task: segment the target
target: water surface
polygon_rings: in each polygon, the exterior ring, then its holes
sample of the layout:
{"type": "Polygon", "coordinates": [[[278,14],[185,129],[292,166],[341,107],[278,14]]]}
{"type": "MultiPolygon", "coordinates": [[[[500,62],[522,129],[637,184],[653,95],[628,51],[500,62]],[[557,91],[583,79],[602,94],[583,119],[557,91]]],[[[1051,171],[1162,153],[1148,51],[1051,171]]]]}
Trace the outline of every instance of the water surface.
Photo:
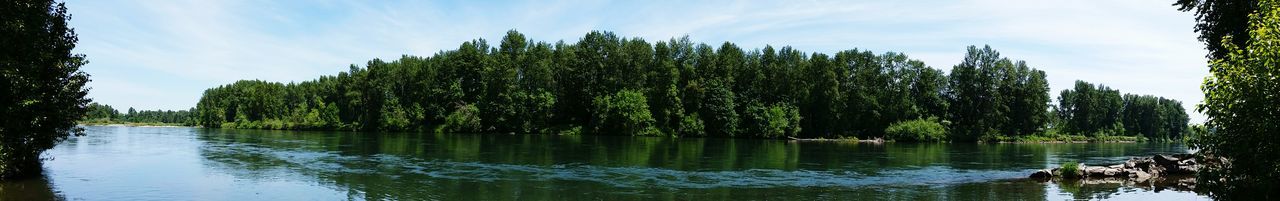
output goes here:
{"type": "Polygon", "coordinates": [[[699,138],[663,138],[607,136],[577,136],[324,132],[277,131],[146,127],[89,127],[86,136],[69,139],[45,155],[54,159],[45,163],[46,177],[31,180],[0,182],[0,200],[38,200],[57,199],[80,200],[747,200],[770,199],[833,200],[1062,200],[1066,199],[1179,200],[1207,199],[1197,193],[1123,184],[1086,185],[1024,180],[1030,172],[1070,161],[1098,164],[1118,163],[1132,157],[1163,153],[1187,153],[1187,147],[1176,144],[1142,143],[1080,144],[918,144],[898,143],[876,144],[797,142],[774,140],[699,138]]]}

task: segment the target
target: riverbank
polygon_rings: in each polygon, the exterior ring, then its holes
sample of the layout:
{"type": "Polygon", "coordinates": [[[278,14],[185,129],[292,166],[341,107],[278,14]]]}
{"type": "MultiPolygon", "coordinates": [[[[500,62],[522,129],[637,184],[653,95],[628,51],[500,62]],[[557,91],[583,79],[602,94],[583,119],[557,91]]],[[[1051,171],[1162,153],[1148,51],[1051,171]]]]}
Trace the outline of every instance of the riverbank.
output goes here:
{"type": "Polygon", "coordinates": [[[1150,141],[1147,138],[1139,136],[1095,136],[1073,135],[1055,135],[1045,136],[1034,135],[1030,136],[1006,137],[998,137],[986,141],[997,143],[1022,144],[1048,144],[1071,143],[1136,143],[1150,141]]]}
{"type": "MultiPolygon", "coordinates": [[[[979,141],[979,143],[1021,144],[1060,144],[1083,143],[1138,143],[1151,141],[1143,137],[1129,136],[1102,136],[1092,137],[1080,135],[1058,135],[1056,136],[1031,136],[1009,137],[998,137],[991,139],[979,141]]],[[[864,139],[860,139],[855,137],[839,138],[800,138],[790,137],[785,140],[797,142],[830,142],[853,143],[869,143],[878,144],[888,142],[896,142],[897,140],[886,139],[882,138],[864,139]]],[[[941,142],[945,144],[951,142],[941,142]]]]}
{"type": "Polygon", "coordinates": [[[825,139],[827,138],[798,138],[790,137],[786,140],[793,142],[827,142],[850,143],[869,143],[878,144],[886,142],[883,138],[865,139],[860,139],[855,137],[839,138],[825,139]]]}
{"type": "Polygon", "coordinates": [[[172,123],[150,122],[78,122],[77,124],[81,126],[115,126],[138,127],[193,127],[177,123],[172,123]]]}

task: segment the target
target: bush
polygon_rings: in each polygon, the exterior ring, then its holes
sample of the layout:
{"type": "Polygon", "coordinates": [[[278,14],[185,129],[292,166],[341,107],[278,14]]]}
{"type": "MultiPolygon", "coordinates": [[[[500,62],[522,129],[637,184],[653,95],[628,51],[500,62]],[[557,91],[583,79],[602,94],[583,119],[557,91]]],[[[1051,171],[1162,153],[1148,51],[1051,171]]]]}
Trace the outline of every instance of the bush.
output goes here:
{"type": "Polygon", "coordinates": [[[593,127],[592,133],[605,133],[622,135],[641,136],[655,136],[663,134],[655,127],[655,120],[652,116],[649,109],[646,96],[643,93],[631,90],[622,90],[613,95],[596,97],[593,101],[594,106],[592,123],[593,127]]]}
{"type": "Polygon", "coordinates": [[[885,137],[891,140],[902,141],[927,142],[933,142],[944,141],[947,133],[945,127],[939,123],[935,118],[931,118],[927,119],[920,119],[896,122],[885,129],[885,137]]]}
{"type": "Polygon", "coordinates": [[[473,104],[467,104],[460,107],[446,117],[445,122],[441,127],[437,128],[437,132],[478,132],[482,131],[481,121],[479,114],[480,109],[473,104]]]}
{"type": "Polygon", "coordinates": [[[1074,161],[1069,161],[1065,163],[1064,163],[1060,169],[1059,168],[1060,172],[1059,174],[1064,178],[1080,178],[1080,176],[1079,163],[1074,161]]]}
{"type": "Polygon", "coordinates": [[[770,106],[752,106],[748,107],[747,118],[751,124],[749,128],[761,137],[766,138],[775,138],[794,137],[801,131],[799,110],[794,106],[783,104],[777,104],[770,106]]]}
{"type": "Polygon", "coordinates": [[[582,127],[580,126],[573,126],[558,132],[558,135],[575,136],[581,135],[582,131],[582,127]]]}
{"type": "Polygon", "coordinates": [[[676,131],[675,135],[682,136],[705,136],[704,127],[705,129],[704,123],[698,115],[696,113],[692,114],[683,116],[680,122],[676,131]]]}

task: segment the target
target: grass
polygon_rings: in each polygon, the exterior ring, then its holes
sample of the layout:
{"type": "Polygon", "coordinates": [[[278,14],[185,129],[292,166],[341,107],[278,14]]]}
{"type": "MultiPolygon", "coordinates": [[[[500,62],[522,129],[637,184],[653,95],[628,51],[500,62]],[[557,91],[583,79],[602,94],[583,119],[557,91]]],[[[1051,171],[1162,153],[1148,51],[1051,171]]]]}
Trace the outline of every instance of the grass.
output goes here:
{"type": "Polygon", "coordinates": [[[1079,167],[1079,163],[1075,161],[1069,161],[1065,163],[1064,163],[1060,169],[1060,173],[1063,178],[1080,178],[1079,167]]]}

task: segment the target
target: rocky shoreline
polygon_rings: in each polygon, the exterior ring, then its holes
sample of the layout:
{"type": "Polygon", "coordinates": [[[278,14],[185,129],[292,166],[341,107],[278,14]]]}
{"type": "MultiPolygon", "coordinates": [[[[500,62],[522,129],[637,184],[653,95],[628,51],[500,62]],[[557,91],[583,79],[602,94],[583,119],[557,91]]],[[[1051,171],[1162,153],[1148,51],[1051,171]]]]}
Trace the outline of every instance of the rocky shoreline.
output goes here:
{"type": "Polygon", "coordinates": [[[1064,174],[1062,167],[1040,170],[1031,174],[1030,178],[1043,181],[1075,179],[1087,183],[1091,182],[1112,183],[1137,183],[1158,186],[1168,186],[1183,189],[1194,189],[1195,181],[1194,176],[1202,166],[1195,156],[1190,154],[1176,154],[1172,155],[1155,155],[1151,157],[1144,157],[1132,158],[1121,164],[1105,166],[1091,166],[1083,164],[1079,164],[1074,174],[1064,174]]]}

